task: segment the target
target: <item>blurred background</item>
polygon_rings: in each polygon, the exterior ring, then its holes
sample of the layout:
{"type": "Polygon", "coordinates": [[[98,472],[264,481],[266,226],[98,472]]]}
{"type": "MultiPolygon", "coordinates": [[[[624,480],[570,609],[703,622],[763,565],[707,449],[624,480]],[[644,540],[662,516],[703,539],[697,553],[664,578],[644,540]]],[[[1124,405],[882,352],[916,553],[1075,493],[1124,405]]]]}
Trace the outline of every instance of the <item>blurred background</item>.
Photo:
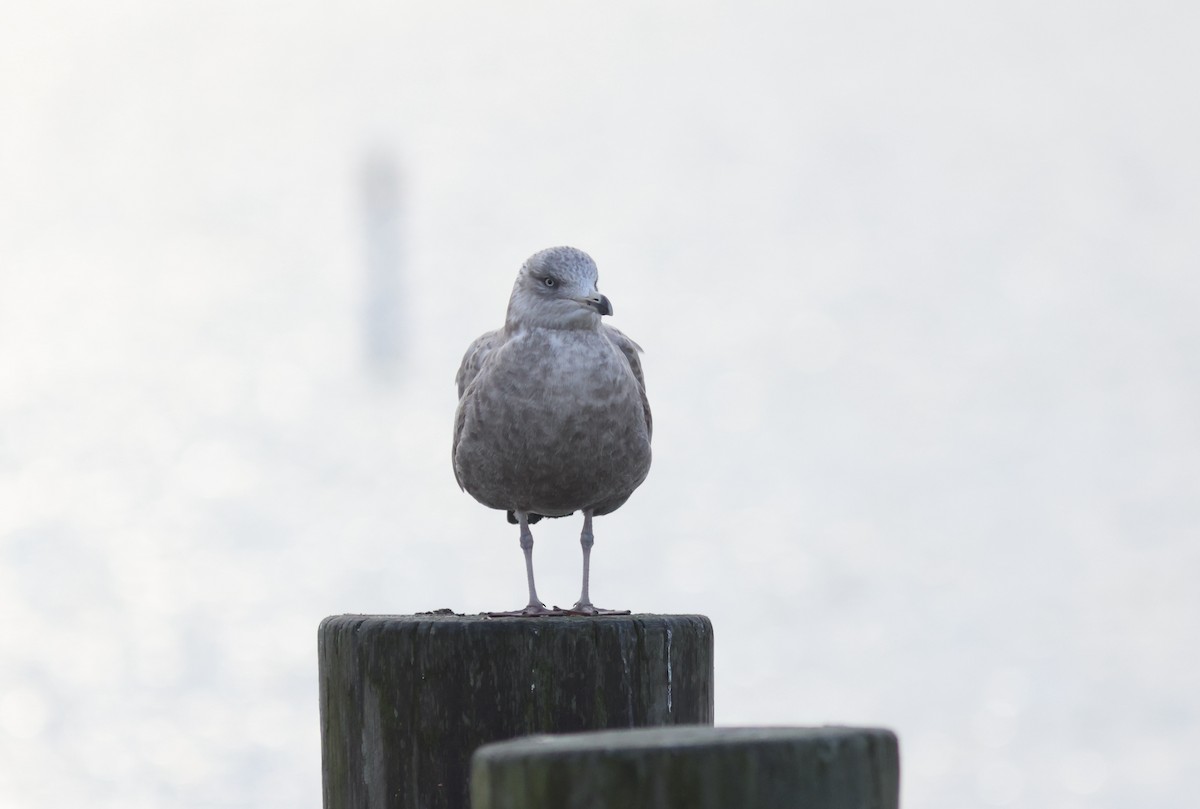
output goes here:
{"type": "MultiPolygon", "coordinates": [[[[328,613],[505,610],[525,603],[517,531],[456,488],[449,460],[455,369],[470,340],[501,323],[515,271],[531,252],[565,242],[592,253],[619,326],[641,343],[656,426],[652,476],[622,510],[597,522],[592,595],[601,606],[710,615],[716,627],[718,724],[885,724],[902,737],[904,805],[926,809],[1016,806],[1192,809],[1200,723],[1200,237],[1198,7],[1180,2],[650,3],[163,3],[3,2],[0,57],[0,802],[6,809],[320,806],[315,631],[328,613]]],[[[538,588],[548,603],[573,603],[579,582],[578,518],[536,525],[538,588]]]]}

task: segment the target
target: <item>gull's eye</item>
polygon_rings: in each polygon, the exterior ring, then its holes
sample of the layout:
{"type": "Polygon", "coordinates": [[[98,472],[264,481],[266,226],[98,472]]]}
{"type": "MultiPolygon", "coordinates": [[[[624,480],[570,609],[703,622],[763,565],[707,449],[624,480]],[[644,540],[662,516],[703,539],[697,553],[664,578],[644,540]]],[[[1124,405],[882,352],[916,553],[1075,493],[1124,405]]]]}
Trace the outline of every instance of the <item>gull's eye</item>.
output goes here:
{"type": "Polygon", "coordinates": [[[542,279],[543,284],[548,288],[552,288],[556,286],[557,282],[555,278],[548,276],[542,279]]]}

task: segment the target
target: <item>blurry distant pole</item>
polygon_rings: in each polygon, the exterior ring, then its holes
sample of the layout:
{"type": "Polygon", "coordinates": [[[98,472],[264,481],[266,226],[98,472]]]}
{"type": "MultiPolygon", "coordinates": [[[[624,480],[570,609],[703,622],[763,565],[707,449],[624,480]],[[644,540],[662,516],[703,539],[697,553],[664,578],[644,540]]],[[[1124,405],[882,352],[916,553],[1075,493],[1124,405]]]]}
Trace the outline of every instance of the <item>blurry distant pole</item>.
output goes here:
{"type": "Polygon", "coordinates": [[[363,166],[362,179],[363,212],[365,228],[365,273],[363,321],[364,349],[369,372],[380,381],[390,383],[398,377],[403,357],[403,342],[400,220],[401,212],[399,175],[394,160],[385,152],[375,152],[369,155],[363,166]]]}

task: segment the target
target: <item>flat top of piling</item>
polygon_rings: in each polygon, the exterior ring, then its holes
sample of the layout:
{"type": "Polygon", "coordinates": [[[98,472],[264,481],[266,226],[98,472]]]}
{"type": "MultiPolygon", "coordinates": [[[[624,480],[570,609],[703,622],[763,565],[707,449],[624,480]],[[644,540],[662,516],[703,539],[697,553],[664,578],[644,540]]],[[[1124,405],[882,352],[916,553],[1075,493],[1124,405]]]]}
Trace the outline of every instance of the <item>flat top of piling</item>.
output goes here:
{"type": "Polygon", "coordinates": [[[480,748],[479,754],[489,757],[520,757],[545,754],[605,751],[636,751],[689,748],[696,749],[717,746],[811,743],[827,743],[866,737],[895,739],[895,734],[888,729],[838,726],[800,727],[786,726],[764,727],[715,727],[698,725],[612,730],[565,734],[533,736],[490,744],[480,748]]]}
{"type": "Polygon", "coordinates": [[[414,623],[471,624],[476,623],[499,624],[520,624],[535,628],[543,626],[561,626],[569,624],[602,623],[682,621],[701,621],[711,623],[706,615],[694,614],[665,614],[643,613],[628,615],[515,617],[490,617],[484,613],[470,614],[460,614],[439,610],[439,611],[410,614],[345,614],[326,617],[321,624],[369,624],[414,623]]]}

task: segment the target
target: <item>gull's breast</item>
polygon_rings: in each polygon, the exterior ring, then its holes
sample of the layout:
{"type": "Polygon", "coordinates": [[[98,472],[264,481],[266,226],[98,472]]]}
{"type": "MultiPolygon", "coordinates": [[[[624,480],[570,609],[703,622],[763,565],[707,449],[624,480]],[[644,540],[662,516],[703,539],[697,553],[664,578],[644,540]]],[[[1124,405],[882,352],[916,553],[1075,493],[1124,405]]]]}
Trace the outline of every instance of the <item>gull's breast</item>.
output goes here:
{"type": "Polygon", "coordinates": [[[496,508],[521,508],[542,513],[568,512],[630,493],[645,477],[649,464],[649,440],[637,382],[623,355],[600,333],[535,330],[511,338],[476,381],[465,407],[465,422],[456,462],[465,488],[484,503],[496,508]]]}

